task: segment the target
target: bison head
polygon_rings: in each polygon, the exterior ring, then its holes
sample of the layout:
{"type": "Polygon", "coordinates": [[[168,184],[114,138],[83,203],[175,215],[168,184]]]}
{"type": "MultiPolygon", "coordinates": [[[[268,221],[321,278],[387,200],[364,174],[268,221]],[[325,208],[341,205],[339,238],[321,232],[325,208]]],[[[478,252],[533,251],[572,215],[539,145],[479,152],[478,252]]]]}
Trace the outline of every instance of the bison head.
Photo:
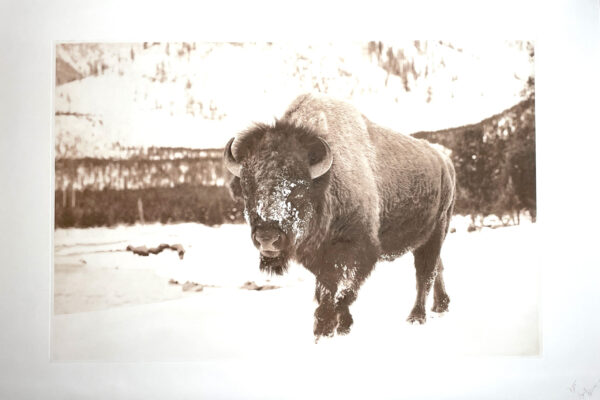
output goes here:
{"type": "Polygon", "coordinates": [[[312,221],[322,206],[323,193],[329,179],[328,172],[332,164],[333,158],[328,144],[310,129],[279,121],[272,126],[260,124],[227,142],[224,154],[225,166],[235,177],[231,183],[231,190],[234,196],[242,197],[245,205],[244,215],[251,228],[252,241],[261,254],[260,270],[276,274],[281,274],[286,271],[289,258],[293,257],[298,245],[307,237],[312,221]]]}

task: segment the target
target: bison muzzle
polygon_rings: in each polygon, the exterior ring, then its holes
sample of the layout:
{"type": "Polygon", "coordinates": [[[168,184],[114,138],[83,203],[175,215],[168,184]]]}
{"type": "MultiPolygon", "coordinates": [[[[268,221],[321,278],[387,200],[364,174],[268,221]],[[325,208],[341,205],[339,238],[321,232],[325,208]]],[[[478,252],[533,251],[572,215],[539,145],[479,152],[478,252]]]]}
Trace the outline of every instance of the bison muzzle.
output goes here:
{"type": "Polygon", "coordinates": [[[226,167],[234,176],[230,183],[231,195],[244,200],[244,215],[251,228],[252,241],[259,251],[261,270],[275,274],[284,274],[290,260],[296,260],[316,276],[315,297],[318,303],[315,313],[314,333],[317,337],[348,333],[353,322],[349,307],[355,300],[360,286],[369,275],[378,260],[391,260],[409,251],[414,253],[417,283],[417,298],[407,321],[422,324],[426,319],[425,302],[432,285],[434,290],[433,312],[448,311],[449,298],[444,287],[440,250],[448,230],[455,197],[455,172],[450,160],[426,142],[388,130],[373,123],[352,106],[341,101],[310,95],[302,95],[293,102],[283,116],[273,124],[257,124],[233,138],[226,145],[224,155],[226,167]]]}

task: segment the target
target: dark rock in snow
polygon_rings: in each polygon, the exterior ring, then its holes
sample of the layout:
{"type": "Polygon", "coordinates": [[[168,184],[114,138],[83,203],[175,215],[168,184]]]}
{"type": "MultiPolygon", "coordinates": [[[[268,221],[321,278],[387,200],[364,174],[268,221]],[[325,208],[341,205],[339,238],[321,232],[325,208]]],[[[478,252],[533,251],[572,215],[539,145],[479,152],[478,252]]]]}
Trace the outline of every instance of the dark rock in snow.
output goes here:
{"type": "Polygon", "coordinates": [[[147,256],[150,254],[157,254],[161,252],[166,249],[170,249],[176,251],[180,259],[184,259],[183,258],[185,251],[182,245],[178,244],[169,245],[164,243],[154,248],[148,248],[145,246],[141,246],[135,247],[128,245],[126,249],[127,251],[131,251],[135,254],[142,256],[147,256]]]}
{"type": "Polygon", "coordinates": [[[258,285],[254,282],[253,281],[249,281],[240,287],[242,289],[251,290],[255,290],[259,291],[264,290],[268,290],[280,288],[279,286],[271,285],[258,285]]]}

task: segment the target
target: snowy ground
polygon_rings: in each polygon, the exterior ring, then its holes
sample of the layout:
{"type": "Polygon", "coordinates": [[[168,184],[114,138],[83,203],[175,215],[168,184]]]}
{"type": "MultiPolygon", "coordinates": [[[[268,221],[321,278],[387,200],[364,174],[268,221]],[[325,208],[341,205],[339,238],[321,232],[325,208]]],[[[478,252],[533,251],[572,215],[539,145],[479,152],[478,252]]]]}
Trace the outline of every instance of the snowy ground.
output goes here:
{"type": "Polygon", "coordinates": [[[440,317],[428,312],[428,322],[422,326],[413,326],[405,322],[414,302],[416,290],[412,255],[408,254],[393,262],[380,263],[363,288],[351,309],[355,322],[351,335],[321,341],[315,346],[312,333],[314,277],[300,266],[293,266],[286,277],[269,277],[258,272],[258,254],[251,244],[247,225],[227,225],[217,228],[188,224],[82,229],[60,229],[55,231],[54,308],[52,332],[52,356],[54,360],[167,361],[302,355],[318,352],[372,354],[377,352],[402,355],[540,355],[540,275],[535,224],[524,222],[518,226],[467,233],[464,220],[457,218],[454,222],[458,231],[448,236],[442,255],[446,269],[445,281],[451,299],[450,312],[440,317]],[[182,260],[171,250],[144,258],[125,251],[126,245],[154,247],[161,243],[181,243],[187,252],[182,260]],[[248,281],[261,285],[274,285],[280,288],[260,291],[240,289],[248,281]],[[181,285],[169,284],[170,280],[199,283],[186,292],[181,285]]]}

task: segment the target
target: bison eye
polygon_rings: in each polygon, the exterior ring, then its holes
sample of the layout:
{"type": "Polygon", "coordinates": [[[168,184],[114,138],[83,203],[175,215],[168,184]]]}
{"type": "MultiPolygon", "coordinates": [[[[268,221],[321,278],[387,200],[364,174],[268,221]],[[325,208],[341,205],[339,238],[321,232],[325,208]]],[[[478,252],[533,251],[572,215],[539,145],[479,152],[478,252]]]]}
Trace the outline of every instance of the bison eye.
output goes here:
{"type": "Polygon", "coordinates": [[[249,194],[253,193],[256,189],[255,188],[256,186],[252,179],[244,178],[246,179],[240,179],[240,184],[242,193],[244,198],[248,198],[249,194]]]}

